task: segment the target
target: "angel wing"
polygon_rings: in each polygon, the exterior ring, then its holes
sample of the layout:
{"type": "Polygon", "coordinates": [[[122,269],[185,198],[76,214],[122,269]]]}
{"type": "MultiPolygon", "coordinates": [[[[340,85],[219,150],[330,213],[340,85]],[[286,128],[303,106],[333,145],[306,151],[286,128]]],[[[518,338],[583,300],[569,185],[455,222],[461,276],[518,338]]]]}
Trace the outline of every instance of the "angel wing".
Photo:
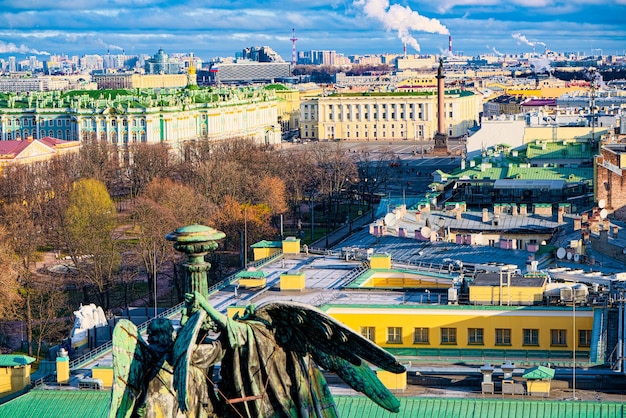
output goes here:
{"type": "Polygon", "coordinates": [[[121,319],[114,328],[112,340],[114,378],[109,413],[109,418],[127,418],[131,416],[138,396],[140,392],[140,387],[145,373],[146,349],[146,344],[139,333],[136,326],[130,320],[121,319]]]}
{"type": "Polygon", "coordinates": [[[293,302],[272,302],[260,306],[253,315],[269,323],[274,330],[277,342],[286,350],[293,351],[303,356],[309,353],[317,364],[327,370],[335,373],[354,389],[363,393],[382,407],[393,412],[399,412],[399,401],[382,383],[364,360],[385,370],[395,373],[403,373],[406,369],[392,355],[369,340],[356,333],[318,309],[304,304],[293,302]]]}
{"type": "Polygon", "coordinates": [[[173,346],[173,360],[174,378],[173,385],[178,397],[178,404],[181,412],[186,412],[190,409],[188,394],[190,391],[188,373],[192,357],[196,344],[199,332],[206,316],[206,312],[202,310],[197,310],[187,321],[179,331],[173,346]]]}

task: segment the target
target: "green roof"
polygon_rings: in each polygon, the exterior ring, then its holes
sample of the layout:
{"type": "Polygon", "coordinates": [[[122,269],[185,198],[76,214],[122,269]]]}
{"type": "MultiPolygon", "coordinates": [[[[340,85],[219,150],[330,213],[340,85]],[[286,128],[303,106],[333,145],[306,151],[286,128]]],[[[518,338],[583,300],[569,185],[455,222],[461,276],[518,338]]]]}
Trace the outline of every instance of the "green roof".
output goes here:
{"type": "Polygon", "coordinates": [[[16,354],[2,354],[0,357],[0,367],[11,367],[22,366],[27,365],[32,363],[37,360],[32,357],[26,355],[16,354]]]}
{"type": "Polygon", "coordinates": [[[564,180],[571,183],[575,183],[593,179],[593,168],[557,167],[521,167],[517,165],[513,165],[509,167],[498,167],[484,168],[481,172],[480,163],[474,167],[463,170],[456,170],[447,177],[459,179],[464,178],[481,180],[486,179],[496,180],[501,179],[541,180],[564,180]]]}
{"type": "Polygon", "coordinates": [[[400,410],[398,414],[391,413],[381,408],[365,397],[360,397],[335,396],[339,417],[414,418],[432,418],[436,417],[447,418],[461,418],[470,417],[497,418],[505,416],[509,418],[525,418],[532,417],[555,418],[575,417],[579,418],[606,417],[623,417],[626,412],[625,404],[617,402],[564,402],[556,400],[514,400],[506,399],[452,398],[440,397],[436,398],[424,397],[417,398],[413,397],[408,398],[400,397],[400,410]]]}
{"type": "Polygon", "coordinates": [[[266,276],[264,271],[258,270],[253,271],[249,271],[243,270],[245,271],[241,271],[236,274],[236,278],[265,278],[266,276]]]}
{"type": "Polygon", "coordinates": [[[529,159],[537,158],[548,159],[593,159],[594,151],[591,146],[579,142],[563,144],[563,142],[546,142],[544,150],[542,143],[530,143],[527,145],[526,156],[529,159]]]}
{"type": "MultiPolygon", "coordinates": [[[[493,398],[399,397],[401,410],[397,414],[386,411],[364,396],[334,396],[339,417],[416,418],[451,417],[458,418],[473,417],[498,418],[504,416],[511,418],[543,417],[548,418],[575,417],[579,418],[612,417],[623,417],[626,413],[626,404],[620,402],[590,401],[565,402],[557,400],[538,400],[493,398]]],[[[34,390],[0,406],[0,416],[20,418],[24,417],[39,416],[49,418],[105,418],[108,414],[110,391],[66,390],[51,391],[41,390],[34,390]]]]}
{"type": "Polygon", "coordinates": [[[110,391],[80,390],[33,390],[4,404],[0,405],[0,416],[17,418],[26,417],[67,418],[107,418],[110,395],[110,391]]]}
{"type": "Polygon", "coordinates": [[[522,377],[528,379],[534,380],[543,379],[553,379],[555,374],[555,370],[547,367],[541,366],[536,366],[526,370],[522,377]]]}
{"type": "Polygon", "coordinates": [[[263,240],[249,246],[252,248],[282,248],[282,242],[280,241],[273,241],[263,240]]]}

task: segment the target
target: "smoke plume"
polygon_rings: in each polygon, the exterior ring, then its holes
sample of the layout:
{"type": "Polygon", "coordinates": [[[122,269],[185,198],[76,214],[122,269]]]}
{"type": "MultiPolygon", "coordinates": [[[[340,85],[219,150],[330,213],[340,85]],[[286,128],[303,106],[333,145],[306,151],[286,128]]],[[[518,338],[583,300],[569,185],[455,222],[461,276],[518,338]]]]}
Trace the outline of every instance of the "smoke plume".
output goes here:
{"type": "Polygon", "coordinates": [[[125,50],[121,47],[116,45],[110,44],[105,43],[102,39],[98,38],[96,41],[97,44],[102,46],[108,50],[108,51],[113,50],[117,50],[121,51],[125,50]]]}
{"type": "Polygon", "coordinates": [[[388,31],[396,31],[399,38],[404,43],[408,44],[417,51],[420,51],[420,46],[416,39],[411,35],[411,31],[417,31],[442,34],[449,34],[448,29],[438,20],[425,17],[414,11],[409,7],[396,4],[390,6],[389,0],[355,0],[354,5],[361,7],[367,17],[380,21],[388,31]]]}
{"type": "Polygon", "coordinates": [[[521,42],[529,46],[534,47],[536,44],[536,42],[532,42],[526,38],[527,37],[519,33],[515,33],[511,35],[513,36],[512,37],[520,42],[521,42]]]}
{"type": "Polygon", "coordinates": [[[495,54],[499,56],[503,56],[504,54],[500,52],[494,47],[493,46],[492,50],[495,54]]]}
{"type": "Polygon", "coordinates": [[[6,43],[0,40],[0,53],[14,53],[25,54],[46,55],[50,55],[50,53],[45,51],[40,51],[28,47],[23,44],[18,46],[13,43],[6,43]]]}

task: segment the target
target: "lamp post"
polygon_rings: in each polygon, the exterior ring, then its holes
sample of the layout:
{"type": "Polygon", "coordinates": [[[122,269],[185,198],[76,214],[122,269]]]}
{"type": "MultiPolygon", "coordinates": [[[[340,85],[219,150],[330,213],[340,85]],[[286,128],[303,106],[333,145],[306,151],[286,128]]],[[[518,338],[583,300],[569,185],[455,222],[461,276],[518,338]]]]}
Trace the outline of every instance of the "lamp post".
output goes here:
{"type": "Polygon", "coordinates": [[[573,349],[572,380],[572,399],[577,401],[576,394],[576,313],[575,309],[576,303],[575,291],[572,289],[573,297],[573,309],[572,311],[573,329],[572,341],[573,349]]]}

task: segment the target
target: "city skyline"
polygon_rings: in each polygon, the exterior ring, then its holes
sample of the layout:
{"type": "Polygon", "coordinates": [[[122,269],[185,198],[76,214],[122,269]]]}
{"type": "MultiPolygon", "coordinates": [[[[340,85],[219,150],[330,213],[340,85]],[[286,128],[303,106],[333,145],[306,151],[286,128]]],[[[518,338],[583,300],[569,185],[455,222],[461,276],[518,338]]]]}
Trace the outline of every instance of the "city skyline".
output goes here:
{"type": "Polygon", "coordinates": [[[42,59],[51,54],[81,55],[86,54],[153,54],[161,47],[169,53],[192,52],[204,60],[232,55],[246,47],[266,45],[278,52],[285,61],[291,61],[292,27],[296,30],[297,51],[320,50],[333,50],[346,55],[365,54],[402,53],[404,43],[409,54],[448,54],[448,40],[451,35],[453,52],[467,55],[541,53],[547,50],[593,55],[626,54],[625,0],[611,0],[599,6],[595,0],[577,0],[566,2],[558,0],[517,0],[502,2],[495,0],[444,0],[439,2],[383,0],[360,0],[341,2],[330,0],[279,2],[275,0],[263,0],[252,3],[236,0],[215,2],[209,6],[195,0],[180,2],[172,0],[110,0],[98,3],[82,0],[61,0],[52,4],[42,0],[23,1],[5,0],[0,17],[0,57],[38,55],[42,59]]]}

